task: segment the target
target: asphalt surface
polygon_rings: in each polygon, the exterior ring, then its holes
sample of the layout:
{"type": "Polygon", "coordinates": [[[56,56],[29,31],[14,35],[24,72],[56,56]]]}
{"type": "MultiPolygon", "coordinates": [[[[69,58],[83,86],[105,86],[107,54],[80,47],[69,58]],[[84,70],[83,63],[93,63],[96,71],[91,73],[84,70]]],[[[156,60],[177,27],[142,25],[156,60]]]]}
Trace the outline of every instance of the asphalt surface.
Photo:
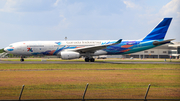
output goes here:
{"type": "Polygon", "coordinates": [[[110,61],[99,61],[91,62],[77,61],[26,61],[22,62],[18,61],[4,61],[0,60],[0,64],[103,64],[107,63],[114,64],[180,64],[180,62],[118,62],[116,61],[117,62],[112,61],[114,62],[110,61]]]}

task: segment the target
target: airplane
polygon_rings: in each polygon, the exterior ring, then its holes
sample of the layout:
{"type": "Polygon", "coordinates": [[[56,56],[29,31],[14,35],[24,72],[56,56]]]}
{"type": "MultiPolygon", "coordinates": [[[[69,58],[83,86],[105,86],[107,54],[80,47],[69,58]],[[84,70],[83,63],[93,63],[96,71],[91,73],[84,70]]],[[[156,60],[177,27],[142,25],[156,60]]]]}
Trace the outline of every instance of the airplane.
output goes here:
{"type": "Polygon", "coordinates": [[[26,41],[13,43],[4,49],[7,53],[14,54],[22,56],[21,57],[20,61],[23,62],[24,60],[24,56],[41,55],[53,55],[60,56],[62,60],[63,59],[68,59],[66,60],[72,59],[76,59],[81,57],[85,57],[85,62],[93,62],[96,60],[92,57],[94,56],[105,55],[120,55],[133,53],[146,50],[149,49],[168,43],[175,39],[172,39],[164,40],[164,38],[171,22],[172,18],[164,18],[149,34],[142,39],[140,40],[121,40],[123,39],[115,40],[74,40],[66,41],[68,40],[62,41],[26,41]]]}

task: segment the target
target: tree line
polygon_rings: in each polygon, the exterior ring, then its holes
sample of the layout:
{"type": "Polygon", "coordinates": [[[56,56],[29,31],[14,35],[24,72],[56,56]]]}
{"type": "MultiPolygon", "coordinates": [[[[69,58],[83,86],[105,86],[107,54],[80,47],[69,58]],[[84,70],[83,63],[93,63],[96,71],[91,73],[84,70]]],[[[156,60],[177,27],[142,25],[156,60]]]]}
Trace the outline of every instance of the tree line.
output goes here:
{"type": "Polygon", "coordinates": [[[2,49],[0,49],[0,53],[3,53],[4,52],[4,48],[2,49]]]}

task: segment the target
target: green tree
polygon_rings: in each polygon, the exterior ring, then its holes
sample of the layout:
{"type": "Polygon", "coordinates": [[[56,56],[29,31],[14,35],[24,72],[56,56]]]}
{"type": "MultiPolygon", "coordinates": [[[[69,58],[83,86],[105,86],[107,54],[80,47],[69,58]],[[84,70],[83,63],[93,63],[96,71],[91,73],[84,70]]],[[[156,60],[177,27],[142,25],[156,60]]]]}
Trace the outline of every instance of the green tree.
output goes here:
{"type": "Polygon", "coordinates": [[[8,54],[9,59],[10,58],[13,58],[15,56],[12,54],[8,54]]]}
{"type": "Polygon", "coordinates": [[[0,53],[6,52],[4,50],[4,49],[5,48],[1,49],[0,48],[0,53]]]}

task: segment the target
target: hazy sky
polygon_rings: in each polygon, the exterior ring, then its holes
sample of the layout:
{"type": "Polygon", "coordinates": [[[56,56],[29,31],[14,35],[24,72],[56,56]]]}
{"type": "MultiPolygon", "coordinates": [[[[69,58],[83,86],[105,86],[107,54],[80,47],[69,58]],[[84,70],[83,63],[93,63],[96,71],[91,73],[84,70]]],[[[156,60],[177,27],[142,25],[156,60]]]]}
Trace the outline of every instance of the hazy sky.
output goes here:
{"type": "Polygon", "coordinates": [[[27,41],[62,40],[67,36],[69,40],[116,40],[120,39],[129,40],[133,40],[140,39],[144,37],[165,17],[173,17],[172,21],[165,39],[175,38],[175,41],[180,41],[180,0],[0,0],[0,49],[5,47],[12,43],[20,41],[27,41]]]}

